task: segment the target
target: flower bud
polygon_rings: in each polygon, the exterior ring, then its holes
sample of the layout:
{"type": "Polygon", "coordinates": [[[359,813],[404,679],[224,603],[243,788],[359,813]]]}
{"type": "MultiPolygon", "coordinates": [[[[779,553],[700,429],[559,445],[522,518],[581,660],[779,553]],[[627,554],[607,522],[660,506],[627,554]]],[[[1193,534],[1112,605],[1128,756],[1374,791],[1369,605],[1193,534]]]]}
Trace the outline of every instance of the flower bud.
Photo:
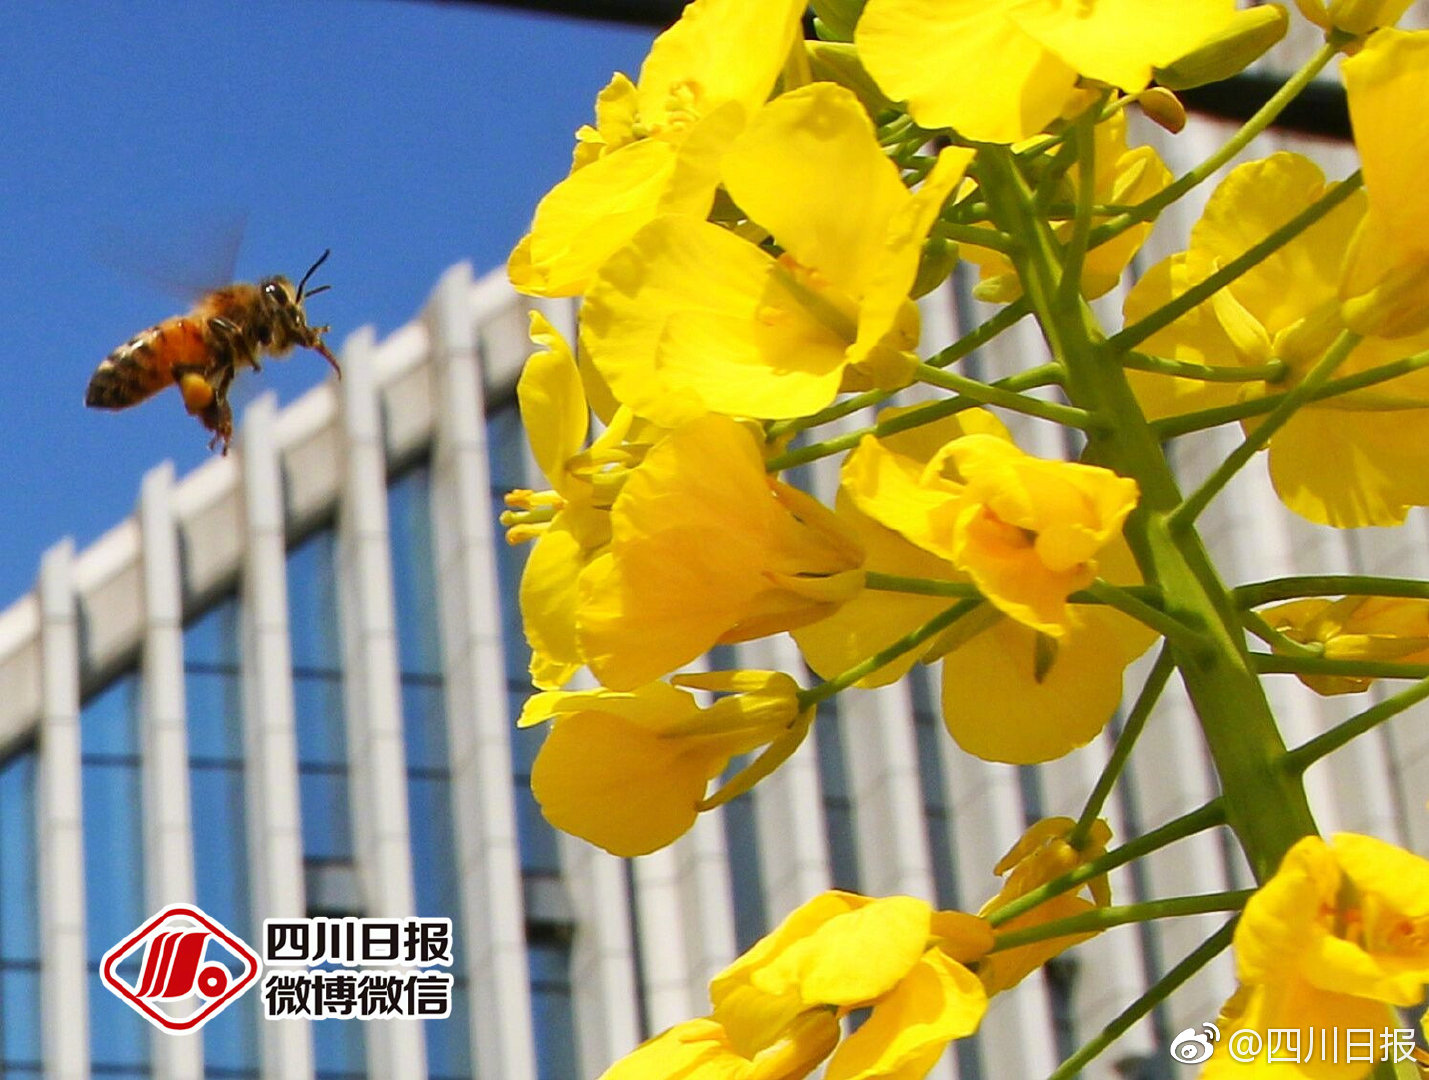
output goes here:
{"type": "Polygon", "coordinates": [[[815,27],[820,38],[826,41],[849,42],[853,40],[855,26],[863,10],[865,0],[812,0],[811,6],[815,17],[815,27]]]}
{"type": "Polygon", "coordinates": [[[1222,80],[1242,70],[1283,37],[1288,25],[1288,16],[1284,8],[1274,5],[1265,5],[1238,12],[1236,17],[1224,30],[1203,42],[1196,48],[1165,67],[1153,69],[1158,84],[1173,90],[1183,90],[1222,80]]]}
{"type": "Polygon", "coordinates": [[[1323,0],[1296,0],[1297,7],[1308,20],[1327,30],[1337,30],[1361,36],[1378,27],[1394,25],[1410,5],[1410,0],[1332,0],[1327,7],[1323,0]]]}
{"type": "Polygon", "coordinates": [[[1185,107],[1172,91],[1160,86],[1154,86],[1137,95],[1136,99],[1145,115],[1160,127],[1172,134],[1177,134],[1184,128],[1187,121],[1187,115],[1185,107]]]}

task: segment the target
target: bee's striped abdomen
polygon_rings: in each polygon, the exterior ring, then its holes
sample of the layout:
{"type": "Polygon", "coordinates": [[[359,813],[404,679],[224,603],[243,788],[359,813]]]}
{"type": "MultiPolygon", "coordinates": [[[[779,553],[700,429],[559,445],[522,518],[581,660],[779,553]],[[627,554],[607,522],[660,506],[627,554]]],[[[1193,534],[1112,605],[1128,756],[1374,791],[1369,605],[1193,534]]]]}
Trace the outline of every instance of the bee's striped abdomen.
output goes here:
{"type": "Polygon", "coordinates": [[[93,374],[86,393],[86,406],[104,409],[121,409],[137,404],[174,381],[176,369],[194,368],[201,369],[207,367],[207,350],[200,324],[187,316],[167,320],[136,336],[110,353],[93,374]]]}

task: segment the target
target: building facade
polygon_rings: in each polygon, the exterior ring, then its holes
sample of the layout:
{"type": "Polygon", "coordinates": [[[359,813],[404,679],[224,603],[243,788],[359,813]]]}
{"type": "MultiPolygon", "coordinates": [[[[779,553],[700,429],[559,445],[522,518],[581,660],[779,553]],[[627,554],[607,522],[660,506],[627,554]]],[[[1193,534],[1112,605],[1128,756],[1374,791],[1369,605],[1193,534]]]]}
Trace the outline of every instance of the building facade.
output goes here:
{"type": "MultiPolygon", "coordinates": [[[[163,464],[143,478],[133,515],[81,552],[64,540],[44,555],[35,588],[0,614],[0,1077],[317,1080],[578,1080],[592,1077],[646,1035],[707,1010],[706,981],[810,894],[831,887],[917,896],[972,911],[997,890],[992,866],[1032,820],[1078,810],[1107,756],[1112,735],[1038,770],[989,764],[962,755],[944,734],[927,672],[893,687],[844,695],[821,716],[811,739],[778,773],[658,854],[622,861],[549,829],[528,793],[529,767],[542,735],[511,723],[529,689],[515,596],[522,552],[506,547],[494,522],[505,489],[537,485],[514,406],[514,382],[527,352],[526,307],[497,273],[475,280],[463,265],[444,274],[421,317],[382,341],[361,330],[342,347],[343,374],[280,411],[266,398],[247,410],[234,451],[179,479],[163,464]],[[265,1020],[252,992],[194,1035],[159,1033],[99,983],[99,958],[155,909],[193,902],[250,942],[269,916],[447,916],[454,921],[453,1016],[442,1020],[265,1020]]],[[[1224,922],[1208,916],[1107,931],[995,1001],[978,1037],[954,1047],[933,1074],[943,1080],[1041,1076],[1224,922]]],[[[1231,576],[1247,579],[1314,570],[1429,574],[1422,515],[1400,530],[1335,533],[1292,520],[1254,467],[1203,516],[1206,537],[1231,576]]],[[[1424,853],[1429,847],[1429,726],[1415,709],[1310,771],[1311,797],[1324,828],[1368,831],[1424,853]]],[[[1173,694],[1160,708],[1108,813],[1117,837],[1131,836],[1197,807],[1215,794],[1194,721],[1173,694]]],[[[1169,1039],[1215,1015],[1232,982],[1224,955],[1084,1072],[1087,1077],[1172,1076],[1169,1039]]],[[[1247,886],[1250,876],[1224,833],[1202,833],[1112,876],[1121,901],[1247,886]]],[[[1291,743],[1302,741],[1354,709],[1281,678],[1270,685],[1291,743]]],[[[935,348],[983,320],[962,278],[924,303],[925,340],[935,348]]],[[[802,670],[794,645],[779,638],[730,649],[716,664],[802,670]]],[[[970,361],[985,374],[1043,348],[1034,328],[1017,327],[970,361]]],[[[1203,475],[1237,436],[1227,431],[1177,449],[1185,477],[1203,475]]],[[[1017,430],[1027,450],[1061,456],[1061,431],[1032,423],[1017,430]]],[[[1192,130],[1164,150],[1171,162],[1195,160],[1217,133],[1192,130]]],[[[1171,251],[1190,222],[1184,215],[1148,245],[1147,262],[1171,251]]],[[[1348,150],[1321,148],[1331,176],[1350,171],[1348,150]]],[[[543,309],[569,336],[575,309],[552,303],[543,309]]],[[[835,478],[815,470],[804,479],[827,496],[835,478]]]]}

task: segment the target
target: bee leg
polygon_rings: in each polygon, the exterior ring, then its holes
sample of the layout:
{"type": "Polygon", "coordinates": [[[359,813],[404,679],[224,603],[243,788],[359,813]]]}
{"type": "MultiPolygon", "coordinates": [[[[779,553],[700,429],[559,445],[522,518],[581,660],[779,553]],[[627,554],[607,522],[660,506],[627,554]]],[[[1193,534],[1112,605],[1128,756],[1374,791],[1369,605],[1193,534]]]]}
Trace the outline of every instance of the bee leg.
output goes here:
{"type": "Polygon", "coordinates": [[[234,357],[243,356],[251,352],[249,361],[256,372],[262,370],[256,351],[244,345],[242,329],[234,321],[222,316],[216,316],[209,319],[208,326],[211,332],[222,338],[230,355],[234,357]]]}

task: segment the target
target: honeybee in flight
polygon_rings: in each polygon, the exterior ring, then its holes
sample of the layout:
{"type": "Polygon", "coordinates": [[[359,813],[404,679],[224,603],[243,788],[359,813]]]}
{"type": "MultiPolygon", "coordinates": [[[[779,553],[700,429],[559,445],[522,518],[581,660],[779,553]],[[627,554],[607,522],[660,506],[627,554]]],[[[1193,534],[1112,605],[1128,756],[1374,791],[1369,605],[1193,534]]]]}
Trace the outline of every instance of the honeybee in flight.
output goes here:
{"type": "Polygon", "coordinates": [[[208,447],[227,453],[232,436],[232,412],[227,392],[239,370],[246,366],[261,371],[260,355],[283,357],[297,346],[312,349],[322,355],[341,378],[341,368],[322,338],[329,326],[309,326],[303,302],[331,287],[324,285],[305,291],[308,280],[330,255],[329,249],[308,269],[296,287],[284,276],[267,277],[258,283],[235,283],[205,294],[187,315],[172,317],[144,331],[111,352],[97,367],[86,390],[86,406],[114,410],[132,407],[173,383],[178,384],[188,413],[196,416],[213,435],[208,447]]]}

